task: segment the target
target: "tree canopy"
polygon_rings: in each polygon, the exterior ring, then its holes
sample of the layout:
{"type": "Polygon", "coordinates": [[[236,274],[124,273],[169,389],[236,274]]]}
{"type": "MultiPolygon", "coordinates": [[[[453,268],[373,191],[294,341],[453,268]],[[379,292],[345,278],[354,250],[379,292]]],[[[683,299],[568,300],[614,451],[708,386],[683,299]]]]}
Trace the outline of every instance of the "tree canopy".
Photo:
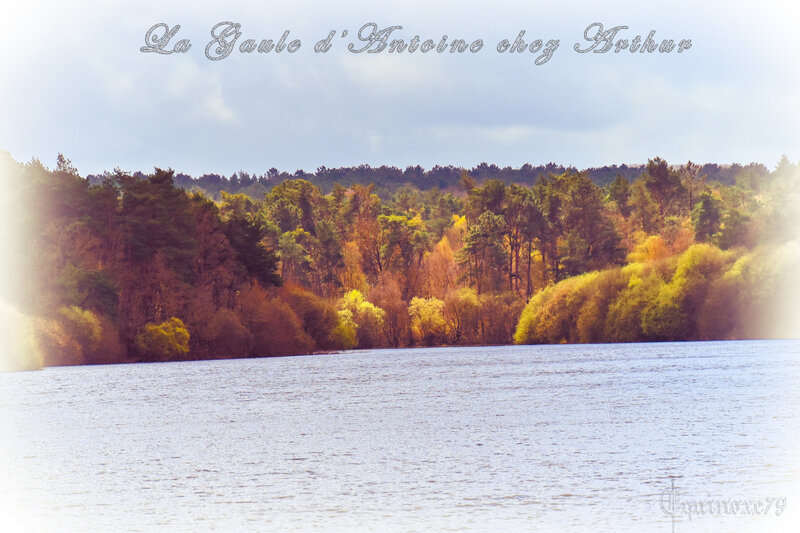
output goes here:
{"type": "Polygon", "coordinates": [[[468,170],[446,167],[319,169],[312,174],[287,175],[272,169],[261,177],[240,172],[229,178],[207,175],[196,179],[158,168],[148,175],[116,171],[86,178],[61,154],[53,171],[36,161],[21,165],[2,153],[6,209],[16,213],[7,226],[9,267],[18,283],[4,284],[0,295],[13,314],[29,318],[14,344],[37,353],[30,359],[46,365],[277,355],[387,346],[500,343],[603,342],[743,338],[786,334],[778,325],[787,300],[798,295],[790,273],[797,269],[798,167],[784,158],[771,173],[764,166],[671,165],[657,157],[638,167],[618,166],[582,171],[555,165],[506,169],[484,164],[468,170]]]}

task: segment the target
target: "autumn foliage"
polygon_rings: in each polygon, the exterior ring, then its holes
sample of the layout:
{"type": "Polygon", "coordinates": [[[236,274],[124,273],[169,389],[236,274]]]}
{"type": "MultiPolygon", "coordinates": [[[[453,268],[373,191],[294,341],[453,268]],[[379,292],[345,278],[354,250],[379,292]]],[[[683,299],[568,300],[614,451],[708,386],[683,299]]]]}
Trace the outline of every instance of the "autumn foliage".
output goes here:
{"type": "Polygon", "coordinates": [[[458,186],[445,191],[405,185],[379,191],[372,185],[335,183],[325,193],[308,174],[280,181],[253,197],[243,193],[187,191],[176,185],[173,171],[157,169],[149,175],[114,172],[86,179],[61,155],[54,171],[35,161],[22,165],[0,153],[6,210],[22,206],[8,221],[3,253],[14,259],[5,266],[2,296],[4,314],[22,318],[12,345],[31,354],[28,366],[288,355],[359,348],[473,344],[664,341],[788,336],[795,334],[784,318],[794,315],[800,252],[795,227],[798,216],[798,168],[784,158],[772,172],[759,164],[739,168],[735,184],[712,181],[693,163],[675,167],[655,157],[631,180],[620,174],[599,187],[585,171],[544,172],[524,184],[491,178],[477,179],[463,170],[458,186]]]}

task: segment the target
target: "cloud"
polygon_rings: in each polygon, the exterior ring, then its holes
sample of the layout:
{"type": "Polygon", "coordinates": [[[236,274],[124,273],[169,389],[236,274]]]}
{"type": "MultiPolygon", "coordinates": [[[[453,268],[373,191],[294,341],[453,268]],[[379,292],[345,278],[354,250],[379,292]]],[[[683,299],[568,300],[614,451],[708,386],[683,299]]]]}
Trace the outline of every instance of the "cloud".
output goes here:
{"type": "Polygon", "coordinates": [[[249,1],[230,3],[79,1],[77,7],[32,0],[12,4],[8,37],[15,51],[0,55],[4,76],[0,81],[0,149],[9,149],[17,160],[46,159],[64,151],[83,172],[98,172],[118,166],[147,169],[157,164],[192,172],[262,171],[272,165],[290,169],[358,163],[430,166],[435,163],[465,165],[486,161],[500,165],[556,161],[583,167],[617,161],[641,162],[657,154],[673,160],[775,162],[784,151],[795,159],[800,141],[800,110],[795,96],[800,90],[800,69],[793,68],[790,2],[775,1],[752,6],[676,1],[586,3],[570,0],[545,6],[519,1],[499,0],[490,7],[478,1],[426,3],[400,0],[377,4],[363,0],[324,4],[304,0],[277,4],[249,1]],[[351,38],[338,39],[329,54],[314,54],[312,45],[332,29],[354,32],[370,19],[383,26],[400,24],[404,37],[485,39],[484,50],[476,55],[351,54],[345,49],[351,38]],[[576,54],[571,50],[588,24],[596,20],[610,25],[627,24],[634,35],[656,30],[659,37],[692,37],[695,46],[682,56],[576,54]],[[275,38],[286,28],[304,42],[297,54],[237,54],[218,62],[207,61],[202,53],[212,24],[224,20],[240,21],[246,38],[275,38]],[[138,52],[147,29],[158,21],[181,25],[181,36],[192,40],[193,48],[186,56],[157,56],[138,52]],[[513,39],[522,28],[528,38],[561,38],[561,45],[547,65],[536,67],[530,54],[497,54],[497,39],[513,39]]]}
{"type": "Polygon", "coordinates": [[[236,118],[236,114],[225,100],[219,74],[205,71],[192,61],[182,61],[178,66],[170,71],[164,84],[165,101],[161,104],[183,112],[188,117],[220,123],[233,122],[236,118]]]}
{"type": "Polygon", "coordinates": [[[233,122],[236,117],[235,113],[226,103],[223,97],[218,82],[203,98],[200,107],[202,111],[202,115],[218,122],[224,123],[233,122]]]}
{"type": "Polygon", "coordinates": [[[407,96],[421,92],[446,91],[450,88],[442,64],[442,58],[405,55],[391,55],[387,53],[373,55],[351,54],[338,54],[338,61],[344,76],[351,85],[358,90],[382,98],[391,98],[407,96]]]}

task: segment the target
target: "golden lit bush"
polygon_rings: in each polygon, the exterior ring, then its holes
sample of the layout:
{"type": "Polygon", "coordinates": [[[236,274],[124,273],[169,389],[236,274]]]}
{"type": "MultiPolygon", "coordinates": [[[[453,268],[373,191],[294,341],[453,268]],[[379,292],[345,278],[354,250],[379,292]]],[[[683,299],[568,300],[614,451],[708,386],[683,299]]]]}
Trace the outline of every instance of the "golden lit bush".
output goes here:
{"type": "Polygon", "coordinates": [[[672,282],[683,286],[704,283],[711,276],[717,275],[722,269],[730,263],[733,254],[721,250],[715,246],[707,244],[695,244],[680,255],[672,282]]]}
{"type": "Polygon", "coordinates": [[[667,341],[702,339],[721,339],[794,336],[799,328],[786,324],[786,317],[793,317],[800,286],[794,273],[800,269],[800,243],[788,243],[778,246],[760,248],[736,261],[735,252],[722,250],[711,244],[694,244],[677,256],[667,256],[661,238],[644,238],[630,257],[641,261],[623,267],[566,279],[535,294],[522,313],[514,339],[518,343],[667,341]]]}
{"type": "Polygon", "coordinates": [[[699,337],[697,320],[700,308],[703,304],[710,285],[722,274],[732,258],[732,254],[721,250],[715,246],[707,244],[694,244],[680,255],[672,280],[660,288],[656,297],[647,305],[642,314],[642,331],[648,339],[666,341],[695,339],[699,337]]]}
{"type": "Polygon", "coordinates": [[[358,344],[357,335],[358,326],[354,320],[352,312],[348,309],[342,309],[337,312],[339,320],[333,330],[332,335],[338,345],[342,349],[347,350],[355,348],[358,344]]]}
{"type": "Polygon", "coordinates": [[[356,290],[350,290],[339,301],[338,306],[340,310],[347,310],[350,314],[350,319],[353,323],[355,327],[357,341],[356,345],[360,348],[371,348],[381,344],[381,332],[383,328],[384,318],[386,314],[384,310],[365,300],[362,294],[356,290]]]}
{"type": "Polygon", "coordinates": [[[434,298],[424,298],[414,297],[410,302],[408,308],[408,313],[411,319],[411,328],[415,341],[420,344],[427,345],[443,344],[446,340],[447,327],[444,318],[444,301],[434,298]]]}
{"type": "Polygon", "coordinates": [[[535,294],[529,301],[523,310],[518,323],[514,336],[515,343],[520,344],[546,343],[544,331],[551,329],[552,318],[553,312],[549,304],[555,300],[551,294],[565,288],[559,284],[549,286],[535,294]]]}
{"type": "Polygon", "coordinates": [[[137,338],[137,347],[144,361],[166,361],[182,359],[188,354],[190,335],[182,320],[176,317],[171,318],[159,324],[149,323],[144,325],[137,338]]]}
{"type": "Polygon", "coordinates": [[[621,290],[609,305],[604,326],[603,339],[608,342],[634,342],[647,340],[642,330],[642,313],[644,309],[657,295],[664,282],[656,266],[639,263],[634,263],[621,269],[622,275],[628,278],[628,286],[621,290]]]}
{"type": "Polygon", "coordinates": [[[685,340],[689,338],[690,318],[682,306],[683,300],[680,288],[673,284],[666,284],[660,287],[655,299],[649,302],[642,311],[642,332],[647,340],[662,341],[668,341],[685,340]]]}
{"type": "Polygon", "coordinates": [[[59,309],[59,319],[65,329],[81,346],[87,347],[92,347],[99,343],[102,333],[101,325],[98,317],[93,312],[81,308],[77,306],[66,306],[59,309]]]}
{"type": "Polygon", "coordinates": [[[126,350],[119,338],[117,329],[110,319],[94,312],[77,306],[62,306],[52,318],[41,318],[36,321],[37,343],[40,348],[45,366],[112,363],[126,359],[126,350]]]}
{"type": "Polygon", "coordinates": [[[604,335],[605,325],[609,307],[617,297],[620,292],[628,286],[628,278],[619,267],[599,273],[592,283],[591,289],[589,289],[584,301],[579,310],[576,323],[577,333],[577,341],[582,343],[603,342],[607,341],[604,335]]]}
{"type": "Polygon", "coordinates": [[[593,282],[598,276],[599,272],[593,272],[573,277],[548,287],[533,297],[524,308],[520,317],[514,337],[515,343],[522,344],[577,342],[579,338],[577,327],[577,322],[582,304],[587,298],[593,282]]]}
{"type": "Polygon", "coordinates": [[[643,232],[638,232],[643,238],[642,242],[638,243],[632,252],[628,254],[627,260],[631,263],[640,262],[653,262],[664,258],[670,255],[670,251],[667,246],[662,237],[658,235],[652,235],[644,237],[643,232]]]}

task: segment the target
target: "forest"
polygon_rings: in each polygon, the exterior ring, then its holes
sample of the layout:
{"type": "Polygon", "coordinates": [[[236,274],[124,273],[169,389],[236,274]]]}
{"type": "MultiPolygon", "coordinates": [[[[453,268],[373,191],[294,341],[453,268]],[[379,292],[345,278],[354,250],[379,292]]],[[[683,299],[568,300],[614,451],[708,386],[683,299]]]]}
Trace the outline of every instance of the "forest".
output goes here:
{"type": "Polygon", "coordinates": [[[52,171],[37,160],[22,164],[0,151],[2,183],[2,341],[6,368],[288,355],[379,347],[667,341],[794,337],[800,254],[798,235],[800,167],[784,156],[771,172],[763,165],[672,165],[657,156],[641,166],[616,166],[582,171],[556,165],[502,169],[485,163],[473,169],[443,168],[318,169],[317,174],[269,172],[259,179],[240,172],[230,179],[209,175],[197,179],[158,168],[148,175],[115,170],[86,178],[60,153],[52,171]]]}
{"type": "MultiPolygon", "coordinates": [[[[436,188],[455,192],[460,190],[462,171],[466,170],[471,177],[481,183],[489,179],[498,179],[506,184],[519,183],[533,184],[540,175],[557,174],[578,171],[573,167],[552,163],[536,166],[525,164],[518,168],[501,167],[483,162],[470,169],[437,165],[427,170],[418,165],[402,169],[392,166],[373,167],[365,164],[354,167],[328,168],[322,165],[312,173],[299,169],[291,173],[273,168],[256,175],[241,169],[227,177],[213,173],[206,173],[197,177],[178,172],[174,174],[173,181],[176,186],[191,191],[201,191],[211,198],[218,200],[221,192],[245,194],[255,199],[261,199],[275,185],[291,179],[305,179],[315,184],[326,194],[331,192],[335,184],[350,186],[357,184],[374,186],[373,192],[385,201],[390,200],[399,188],[410,187],[422,191],[436,188]]],[[[738,164],[726,165],[708,163],[699,167],[699,172],[710,180],[729,185],[735,184],[737,177],[744,173],[766,176],[770,172],[763,164],[753,163],[743,166],[738,164]]],[[[619,175],[632,182],[643,172],[643,165],[619,164],[584,169],[582,173],[596,184],[606,186],[619,175]]],[[[100,184],[105,179],[105,175],[88,175],[87,179],[93,184],[100,184]]],[[[144,173],[136,172],[132,175],[144,178],[144,173]]]]}

